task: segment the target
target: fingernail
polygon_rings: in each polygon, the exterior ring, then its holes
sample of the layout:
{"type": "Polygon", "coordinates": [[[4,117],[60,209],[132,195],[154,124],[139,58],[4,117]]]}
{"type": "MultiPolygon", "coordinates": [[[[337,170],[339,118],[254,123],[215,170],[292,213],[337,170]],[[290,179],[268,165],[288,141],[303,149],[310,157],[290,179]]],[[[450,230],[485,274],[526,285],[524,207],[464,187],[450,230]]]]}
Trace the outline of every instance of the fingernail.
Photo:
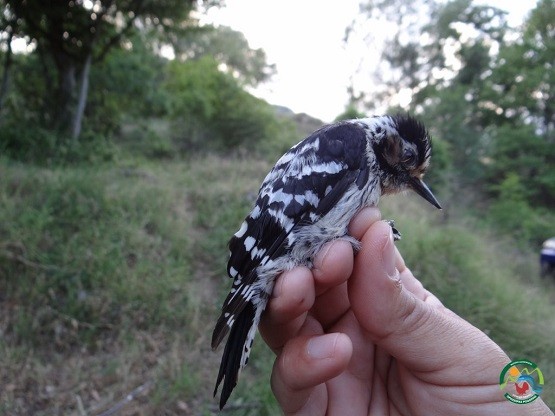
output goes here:
{"type": "Polygon", "coordinates": [[[330,358],[335,351],[337,341],[339,334],[326,334],[328,335],[318,336],[313,338],[308,342],[307,349],[307,353],[311,358],[320,359],[330,358]]]}
{"type": "Polygon", "coordinates": [[[395,260],[395,251],[392,231],[390,230],[385,244],[382,251],[382,265],[388,276],[392,278],[396,276],[395,260]]]}

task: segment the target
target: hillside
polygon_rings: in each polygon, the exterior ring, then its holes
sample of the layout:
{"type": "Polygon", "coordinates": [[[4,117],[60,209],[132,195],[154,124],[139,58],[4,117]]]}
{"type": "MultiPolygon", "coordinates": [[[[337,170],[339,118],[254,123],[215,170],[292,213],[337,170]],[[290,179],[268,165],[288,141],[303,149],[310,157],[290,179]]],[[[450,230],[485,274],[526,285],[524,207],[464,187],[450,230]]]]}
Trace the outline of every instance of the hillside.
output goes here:
{"type": "MultiPolygon", "coordinates": [[[[228,240],[250,208],[254,193],[271,164],[264,160],[253,161],[252,157],[207,155],[189,159],[162,160],[126,158],[96,166],[41,167],[0,160],[2,210],[0,214],[0,334],[0,414],[20,415],[97,414],[121,407],[121,414],[210,414],[216,410],[212,389],[220,356],[209,349],[211,329],[230,282],[225,273],[228,240]]],[[[484,330],[515,357],[528,357],[536,361],[545,374],[555,374],[555,357],[551,342],[555,337],[555,283],[539,279],[535,255],[513,249],[510,241],[503,241],[450,214],[449,219],[407,196],[384,199],[384,217],[395,218],[404,239],[397,245],[416,274],[448,306],[484,330]]],[[[279,414],[268,383],[273,357],[260,340],[230,404],[235,414],[279,414]]],[[[545,391],[544,399],[553,406],[555,402],[552,391],[545,391]]]]}
{"type": "Polygon", "coordinates": [[[286,107],[282,106],[274,105],[273,108],[276,115],[281,118],[292,121],[295,125],[300,139],[307,136],[325,124],[322,120],[316,118],[304,113],[295,113],[290,109],[286,107]]]}
{"type": "MultiPolygon", "coordinates": [[[[217,411],[212,389],[221,352],[209,349],[212,327],[231,283],[226,274],[227,242],[252,206],[261,180],[283,152],[321,126],[322,121],[267,102],[250,91],[270,91],[286,80],[289,106],[306,106],[304,97],[336,101],[336,88],[347,90],[348,104],[338,119],[361,117],[376,112],[414,114],[433,141],[433,157],[425,180],[445,207],[441,213],[406,194],[379,202],[385,218],[394,218],[404,238],[397,245],[416,275],[448,306],[490,335],[514,358],[529,358],[540,366],[549,384],[555,380],[555,279],[539,279],[538,251],[541,243],[555,234],[555,77],[554,0],[543,0],[529,5],[521,25],[513,28],[504,9],[471,1],[361,1],[344,31],[332,32],[322,10],[314,8],[309,27],[303,19],[289,22],[314,35],[318,27],[341,43],[341,60],[332,59],[333,38],[314,36],[314,49],[318,56],[308,67],[295,58],[294,79],[267,58],[262,39],[250,38],[229,26],[209,24],[212,7],[225,7],[225,1],[108,2],[68,1],[55,4],[4,2],[0,41],[0,208],[0,415],[209,415],[217,411]],[[354,63],[353,74],[340,71],[323,80],[322,65],[333,68],[354,63]],[[375,28],[385,24],[389,29],[376,38],[375,28]],[[317,94],[307,81],[318,81],[317,94]],[[372,53],[360,54],[360,44],[372,53]]],[[[268,381],[274,356],[258,341],[228,408],[237,415],[279,415],[268,381]]],[[[410,142],[424,135],[422,127],[399,124],[399,133],[410,142]]],[[[402,158],[383,157],[411,166],[423,150],[416,144],[416,155],[403,145],[402,158]]],[[[297,51],[308,57],[300,42],[280,43],[292,58],[297,51]]],[[[545,388],[542,398],[555,407],[555,389],[545,388]]]]}

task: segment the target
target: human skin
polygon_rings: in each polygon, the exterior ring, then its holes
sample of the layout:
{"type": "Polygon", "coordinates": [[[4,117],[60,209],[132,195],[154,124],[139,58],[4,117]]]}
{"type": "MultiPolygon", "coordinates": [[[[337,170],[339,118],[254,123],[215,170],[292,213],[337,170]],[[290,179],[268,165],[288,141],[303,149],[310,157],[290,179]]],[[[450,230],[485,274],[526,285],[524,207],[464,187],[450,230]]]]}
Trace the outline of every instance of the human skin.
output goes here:
{"type": "Polygon", "coordinates": [[[506,400],[499,386],[499,374],[510,360],[503,350],[481,331],[448,309],[413,276],[394,245],[390,226],[381,220],[378,208],[365,208],[350,223],[349,234],[361,241],[360,250],[355,254],[350,243],[343,240],[335,240],[324,247],[315,259],[313,268],[299,267],[284,273],[277,279],[273,294],[260,325],[260,331],[265,341],[277,355],[271,377],[271,386],[285,415],[554,415],[539,398],[530,404],[518,405],[506,400]]]}

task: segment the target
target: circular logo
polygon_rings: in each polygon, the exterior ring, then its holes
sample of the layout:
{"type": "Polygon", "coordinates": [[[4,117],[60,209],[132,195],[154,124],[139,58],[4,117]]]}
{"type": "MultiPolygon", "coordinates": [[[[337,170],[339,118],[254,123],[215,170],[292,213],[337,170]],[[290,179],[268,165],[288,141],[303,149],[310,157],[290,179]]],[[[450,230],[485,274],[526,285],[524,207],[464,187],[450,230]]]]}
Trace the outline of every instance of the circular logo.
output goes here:
{"type": "Polygon", "coordinates": [[[536,364],[528,360],[515,360],[505,366],[500,375],[499,385],[502,390],[506,390],[504,397],[508,400],[514,403],[521,404],[529,403],[537,399],[543,390],[544,380],[543,374],[536,364]]]}

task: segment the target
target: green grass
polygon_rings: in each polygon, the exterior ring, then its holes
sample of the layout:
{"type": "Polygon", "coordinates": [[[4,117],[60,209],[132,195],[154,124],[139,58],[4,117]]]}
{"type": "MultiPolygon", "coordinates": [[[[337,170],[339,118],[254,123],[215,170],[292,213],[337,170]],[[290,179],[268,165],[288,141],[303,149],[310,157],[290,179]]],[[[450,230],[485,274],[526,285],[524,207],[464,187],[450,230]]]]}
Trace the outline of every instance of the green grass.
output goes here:
{"type": "MultiPolygon", "coordinates": [[[[7,296],[17,296],[26,310],[30,310],[34,316],[43,316],[30,325],[37,339],[25,340],[42,342],[42,336],[61,336],[72,332],[70,327],[83,323],[83,327],[92,330],[120,324],[122,319],[130,318],[139,324],[146,314],[152,323],[170,322],[175,314],[167,308],[168,299],[183,306],[187,296],[179,287],[191,273],[187,233],[189,219],[179,211],[176,184],[166,180],[163,172],[144,171],[113,166],[48,169],[32,168],[15,165],[9,168],[4,166],[2,197],[3,208],[1,215],[4,260],[13,260],[2,262],[6,277],[17,276],[17,280],[5,278],[7,296]]],[[[67,340],[60,339],[65,346],[67,340]]]]}
{"type": "MultiPolygon", "coordinates": [[[[139,386],[147,386],[126,408],[129,413],[158,414],[181,414],[186,407],[194,414],[211,414],[217,403],[211,396],[220,355],[209,350],[212,325],[231,282],[225,275],[228,240],[249,211],[259,185],[270,165],[267,161],[237,156],[205,156],[187,160],[178,158],[146,160],[133,156],[94,166],[88,164],[59,167],[39,167],[0,160],[0,369],[0,414],[76,414],[81,406],[91,415],[110,408],[139,386]]],[[[513,250],[510,241],[501,241],[490,233],[456,219],[446,224],[440,212],[404,196],[384,200],[384,217],[395,218],[404,239],[397,244],[413,271],[446,305],[489,334],[513,357],[526,357],[539,364],[548,382],[555,379],[555,354],[551,345],[555,335],[555,285],[538,277],[536,254],[513,250]]],[[[279,414],[268,384],[273,356],[259,339],[230,404],[239,415],[279,414]]],[[[543,397],[552,407],[555,403],[553,389],[546,389],[543,397]]]]}
{"type": "MultiPolygon", "coordinates": [[[[28,381],[18,370],[29,353],[37,358],[29,365],[29,373],[42,389],[48,386],[55,369],[45,365],[60,366],[86,351],[91,361],[108,352],[116,366],[110,385],[99,387],[98,391],[116,401],[118,391],[122,395],[149,379],[155,379],[150,409],[169,411],[180,403],[194,403],[195,409],[208,409],[215,405],[210,394],[219,356],[209,349],[210,328],[230,282],[225,275],[226,245],[251,203],[249,192],[257,186],[268,167],[266,162],[242,163],[237,160],[206,157],[201,160],[181,161],[109,163],[99,166],[83,165],[47,168],[0,161],[0,203],[0,294],[1,319],[0,366],[7,371],[0,383],[11,388],[0,388],[0,399],[7,414],[26,414],[37,406],[47,414],[60,407],[60,414],[75,408],[75,402],[58,395],[40,400],[22,386],[28,381]],[[149,363],[141,362],[145,355],[153,357],[149,363]]],[[[63,374],[59,377],[86,384],[103,368],[93,364],[76,378],[63,374]]]]}

